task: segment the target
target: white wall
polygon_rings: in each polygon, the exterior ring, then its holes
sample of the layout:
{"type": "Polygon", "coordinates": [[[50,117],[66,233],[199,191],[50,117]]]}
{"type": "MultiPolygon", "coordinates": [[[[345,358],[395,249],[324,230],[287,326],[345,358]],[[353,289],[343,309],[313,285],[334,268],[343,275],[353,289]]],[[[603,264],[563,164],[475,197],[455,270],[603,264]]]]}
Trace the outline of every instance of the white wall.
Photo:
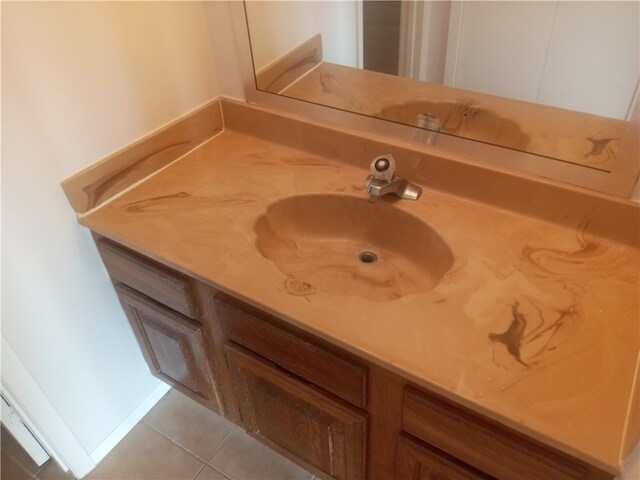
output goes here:
{"type": "Polygon", "coordinates": [[[544,104],[554,105],[573,110],[596,113],[602,116],[625,119],[629,111],[640,73],[640,2],[636,1],[603,1],[559,2],[542,81],[537,101],[544,104]]]}
{"type": "Polygon", "coordinates": [[[246,6],[252,49],[256,70],[260,69],[281,55],[318,33],[322,34],[323,57],[325,61],[353,67],[357,67],[357,34],[356,1],[247,1],[246,6]]]}
{"type": "Polygon", "coordinates": [[[421,23],[421,41],[423,45],[420,52],[419,73],[412,78],[432,83],[440,84],[444,83],[444,77],[446,61],[446,55],[450,16],[451,12],[451,2],[439,1],[433,2],[425,2],[423,6],[422,18],[418,21],[421,23]]]}
{"type": "Polygon", "coordinates": [[[215,62],[219,88],[221,94],[242,101],[246,100],[244,89],[242,74],[241,56],[239,54],[234,26],[234,20],[231,9],[233,7],[242,11],[242,6],[234,0],[229,1],[206,1],[204,5],[206,17],[209,28],[209,34],[215,55],[215,62]]]}
{"type": "MultiPolygon", "coordinates": [[[[448,46],[448,57],[451,50],[457,48],[457,58],[453,57],[455,64],[455,76],[449,84],[454,87],[529,101],[535,101],[542,78],[546,53],[551,35],[556,8],[555,2],[524,2],[510,1],[504,2],[467,1],[453,6],[456,10],[461,12],[461,21],[457,39],[459,43],[448,46]]],[[[453,14],[452,23],[457,20],[453,14]]]]}
{"type": "Polygon", "coordinates": [[[159,383],[148,371],[87,230],[78,224],[61,188],[61,180],[167,122],[217,96],[219,90],[203,3],[199,2],[17,3],[2,2],[2,301],[2,334],[87,453],[91,453],[150,393],[159,383]]]}
{"type": "Polygon", "coordinates": [[[640,65],[640,3],[636,1],[558,1],[550,2],[507,1],[503,2],[467,1],[453,5],[461,13],[461,17],[452,16],[451,31],[458,31],[449,45],[447,71],[451,73],[447,78],[447,84],[455,87],[544,104],[616,118],[625,119],[638,81],[640,65]]]}

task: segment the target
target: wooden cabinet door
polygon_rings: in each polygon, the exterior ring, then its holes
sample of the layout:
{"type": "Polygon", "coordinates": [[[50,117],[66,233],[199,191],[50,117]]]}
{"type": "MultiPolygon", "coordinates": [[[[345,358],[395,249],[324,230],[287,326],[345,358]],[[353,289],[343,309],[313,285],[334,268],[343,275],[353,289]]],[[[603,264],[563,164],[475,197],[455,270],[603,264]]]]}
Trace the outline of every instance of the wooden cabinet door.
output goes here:
{"type": "Polygon", "coordinates": [[[486,480],[492,478],[474,470],[451,457],[427,446],[416,442],[406,437],[401,435],[398,442],[395,473],[395,479],[400,480],[486,480]]]}
{"type": "Polygon", "coordinates": [[[219,292],[214,299],[217,318],[227,338],[234,343],[238,344],[292,373],[338,397],[358,407],[366,407],[367,377],[367,368],[343,357],[333,350],[276,325],[273,317],[219,292]]]}
{"type": "Polygon", "coordinates": [[[145,358],[153,374],[183,393],[219,413],[222,411],[216,389],[212,366],[207,355],[207,340],[202,326],[194,321],[162,306],[125,286],[117,286],[117,292],[145,358]]]}
{"type": "Polygon", "coordinates": [[[312,472],[324,477],[339,479],[364,479],[366,439],[366,414],[329,396],[293,377],[239,346],[225,345],[225,351],[229,365],[236,382],[241,412],[245,428],[248,432],[272,448],[295,461],[312,472]]]}

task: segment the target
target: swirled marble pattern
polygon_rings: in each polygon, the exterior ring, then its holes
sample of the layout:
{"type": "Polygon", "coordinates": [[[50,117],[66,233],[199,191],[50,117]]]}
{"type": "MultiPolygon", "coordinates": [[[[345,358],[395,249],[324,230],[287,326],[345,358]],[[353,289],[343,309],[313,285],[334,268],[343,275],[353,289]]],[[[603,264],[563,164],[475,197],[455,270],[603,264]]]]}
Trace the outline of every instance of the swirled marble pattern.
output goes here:
{"type": "MultiPolygon", "coordinates": [[[[510,211],[508,198],[500,208],[430,189],[426,181],[422,198],[418,202],[383,200],[370,204],[372,209],[392,207],[419,218],[442,237],[453,255],[453,263],[435,287],[383,299],[319,290],[309,280],[285,273],[256,248],[255,222],[275,202],[289,196],[309,193],[363,196],[360,186],[367,173],[363,167],[231,130],[227,130],[159,173],[80,219],[84,225],[222,290],[237,294],[297,325],[499,421],[609,471],[617,471],[623,457],[638,439],[638,426],[628,419],[637,418],[637,390],[633,393],[640,341],[639,246],[596,235],[591,225],[597,208],[584,210],[579,202],[550,210],[567,211],[566,220],[545,221],[510,211]]],[[[421,179],[417,165],[397,157],[399,173],[416,171],[417,182],[421,179]]],[[[611,222],[616,222],[616,208],[633,208],[613,201],[611,222]]],[[[361,139],[361,156],[371,140],[361,139]]],[[[551,201],[543,197],[532,197],[532,201],[551,201]]],[[[375,285],[368,294],[375,296],[375,285]]]]}

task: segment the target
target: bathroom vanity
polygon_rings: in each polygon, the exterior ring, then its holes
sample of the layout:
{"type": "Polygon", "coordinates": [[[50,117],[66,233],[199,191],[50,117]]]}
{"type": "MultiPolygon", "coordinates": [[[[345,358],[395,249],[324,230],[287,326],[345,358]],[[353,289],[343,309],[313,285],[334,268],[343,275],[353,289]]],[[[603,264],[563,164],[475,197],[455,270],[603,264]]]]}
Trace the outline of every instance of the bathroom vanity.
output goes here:
{"type": "Polygon", "coordinates": [[[64,186],[84,225],[90,229],[151,372],[170,385],[245,429],[248,433],[321,478],[350,479],[588,479],[613,478],[638,438],[639,264],[638,204],[599,193],[485,167],[460,158],[435,155],[424,149],[376,139],[260,107],[225,100],[206,108],[222,108],[225,125],[181,158],[140,181],[135,167],[108,170],[108,161],[69,180],[64,186]],[[368,198],[362,185],[373,157],[391,152],[397,161],[398,174],[425,189],[419,201],[368,198]],[[114,190],[98,201],[81,193],[114,190]]]}
{"type": "Polygon", "coordinates": [[[453,479],[516,478],[609,478],[606,474],[439,396],[338,347],[293,327],[273,316],[98,236],[96,242],[149,367],[160,378],[190,397],[218,413],[226,416],[272,448],[295,461],[322,478],[354,479],[367,477],[376,478],[449,478],[453,479]]]}

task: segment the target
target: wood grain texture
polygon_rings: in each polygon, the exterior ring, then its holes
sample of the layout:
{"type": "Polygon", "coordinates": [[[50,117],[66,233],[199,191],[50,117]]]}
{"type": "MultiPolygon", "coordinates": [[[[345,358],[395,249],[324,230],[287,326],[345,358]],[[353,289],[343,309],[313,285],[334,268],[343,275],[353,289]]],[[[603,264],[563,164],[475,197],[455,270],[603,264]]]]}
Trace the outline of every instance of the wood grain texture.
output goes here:
{"type": "Polygon", "coordinates": [[[226,338],[217,317],[214,301],[216,290],[200,282],[195,282],[195,287],[199,301],[202,309],[201,322],[204,325],[211,343],[211,347],[209,351],[213,366],[216,380],[217,390],[220,395],[226,418],[237,425],[243,427],[242,419],[240,414],[239,405],[233,382],[224,353],[224,345],[226,338]]]}
{"type": "Polygon", "coordinates": [[[236,385],[246,430],[273,448],[286,453],[288,457],[323,477],[345,480],[365,478],[366,426],[366,415],[350,406],[343,405],[277,369],[240,347],[229,345],[224,348],[231,368],[235,375],[236,385]]]}
{"type": "Polygon", "coordinates": [[[295,374],[356,406],[362,407],[366,405],[366,391],[367,369],[344,359],[317,344],[307,341],[298,335],[294,335],[268,321],[269,316],[237,301],[226,295],[218,294],[215,300],[217,317],[227,338],[247,348],[295,374]]]}
{"type": "Polygon", "coordinates": [[[223,409],[218,401],[215,384],[215,379],[208,356],[208,346],[205,333],[201,325],[193,321],[159,305],[124,285],[120,285],[116,289],[120,300],[146,360],[153,374],[180,391],[218,413],[222,413],[223,409]]]}
{"type": "Polygon", "coordinates": [[[99,238],[95,242],[112,279],[116,284],[121,283],[126,285],[191,318],[196,318],[199,309],[193,295],[193,281],[189,278],[135,253],[104,238],[99,238]]]}
{"type": "Polygon", "coordinates": [[[63,188],[71,205],[77,213],[84,213],[102,203],[114,195],[172,162],[222,130],[223,124],[219,101],[215,100],[155,131],[141,139],[92,165],[62,182],[63,188]]]}
{"type": "Polygon", "coordinates": [[[425,444],[419,443],[403,434],[399,439],[394,477],[395,480],[492,480],[489,476],[475,470],[447,455],[425,444]]]}
{"type": "Polygon", "coordinates": [[[414,436],[499,479],[543,480],[609,479],[613,476],[576,462],[555,452],[545,449],[502,428],[497,428],[495,424],[465,411],[412,388],[408,388],[405,393],[402,415],[403,429],[414,436]]]}
{"type": "Polygon", "coordinates": [[[370,453],[368,461],[368,467],[369,475],[372,480],[387,480],[395,477],[394,466],[398,439],[401,432],[402,422],[402,412],[403,390],[407,381],[382,369],[372,366],[370,370],[370,397],[368,410],[370,414],[369,442],[370,448],[370,453]]]}
{"type": "Polygon", "coordinates": [[[320,63],[323,57],[322,48],[322,41],[321,34],[317,34],[291,50],[287,52],[256,72],[256,84],[258,89],[274,93],[278,93],[320,63]]]}

